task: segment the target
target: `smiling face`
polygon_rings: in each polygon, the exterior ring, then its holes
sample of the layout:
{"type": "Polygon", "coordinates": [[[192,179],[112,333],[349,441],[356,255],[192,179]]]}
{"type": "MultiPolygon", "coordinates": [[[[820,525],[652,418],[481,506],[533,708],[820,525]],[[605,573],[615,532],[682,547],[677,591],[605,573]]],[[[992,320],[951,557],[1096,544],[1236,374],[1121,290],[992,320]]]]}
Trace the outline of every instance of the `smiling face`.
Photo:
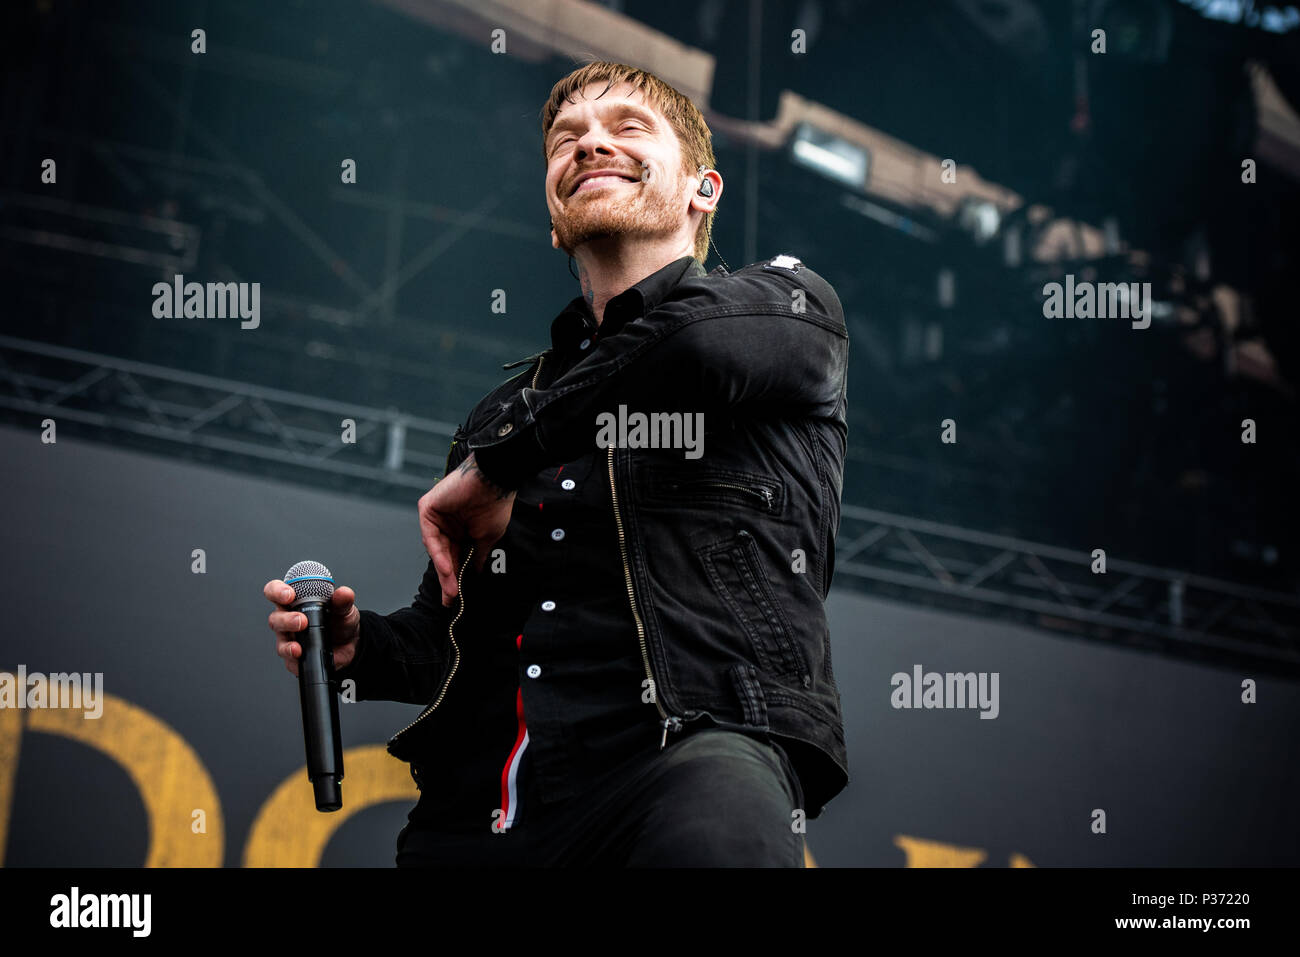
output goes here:
{"type": "Polygon", "coordinates": [[[566,103],[557,114],[545,144],[547,160],[546,197],[553,224],[553,245],[571,254],[584,243],[615,236],[661,239],[680,233],[688,246],[694,231],[689,216],[692,191],[695,183],[684,170],[681,145],[669,121],[646,102],[641,92],[628,83],[617,85],[600,95],[606,84],[594,83],[582,89],[571,103],[566,103]]]}

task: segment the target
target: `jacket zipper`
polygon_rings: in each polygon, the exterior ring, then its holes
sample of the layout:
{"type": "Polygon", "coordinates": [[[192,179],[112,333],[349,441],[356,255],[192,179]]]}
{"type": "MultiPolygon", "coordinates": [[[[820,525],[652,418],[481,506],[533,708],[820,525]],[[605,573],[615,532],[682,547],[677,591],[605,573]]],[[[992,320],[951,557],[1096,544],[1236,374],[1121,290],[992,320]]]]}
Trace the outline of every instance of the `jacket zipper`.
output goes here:
{"type": "Polygon", "coordinates": [[[763,500],[765,508],[771,509],[773,504],[773,495],[771,489],[765,486],[753,487],[729,483],[705,480],[700,479],[680,482],[671,482],[668,487],[673,490],[678,490],[685,487],[699,486],[727,488],[737,489],[751,496],[758,496],[763,500]]]}
{"type": "MultiPolygon", "coordinates": [[[[459,649],[454,637],[454,626],[465,611],[463,584],[464,573],[472,557],[475,546],[471,546],[458,573],[458,592],[460,599],[460,606],[448,627],[450,640],[453,650],[453,662],[441,689],[435,700],[410,724],[395,734],[389,741],[389,747],[392,747],[400,736],[408,731],[435,710],[444,698],[452,678],[457,670],[460,658],[459,649]]],[[[537,356],[538,364],[532,382],[532,387],[535,388],[545,357],[544,353],[537,356]]]]}
{"type": "Polygon", "coordinates": [[[464,573],[470,562],[475,546],[470,546],[458,575],[458,595],[461,602],[456,614],[448,625],[449,638],[453,651],[452,664],[440,690],[434,701],[410,724],[392,736],[388,744],[389,750],[395,745],[399,737],[408,731],[434,711],[443,700],[459,664],[460,657],[459,648],[454,636],[454,626],[464,612],[465,604],[463,585],[464,573]]]}
{"type": "Polygon", "coordinates": [[[617,499],[614,465],[614,456],[615,448],[612,444],[608,449],[608,468],[613,508],[617,527],[619,544],[628,595],[637,631],[639,644],[645,672],[654,703],[662,719],[663,734],[661,738],[660,751],[666,746],[667,736],[670,730],[681,731],[682,721],[680,717],[668,715],[663,706],[658,691],[658,686],[652,671],[643,624],[637,607],[626,547],[623,525],[617,499]]]}
{"type": "Polygon", "coordinates": [[[544,351],[504,364],[502,368],[507,370],[533,361],[544,355],[547,350],[542,350],[544,351]]]}

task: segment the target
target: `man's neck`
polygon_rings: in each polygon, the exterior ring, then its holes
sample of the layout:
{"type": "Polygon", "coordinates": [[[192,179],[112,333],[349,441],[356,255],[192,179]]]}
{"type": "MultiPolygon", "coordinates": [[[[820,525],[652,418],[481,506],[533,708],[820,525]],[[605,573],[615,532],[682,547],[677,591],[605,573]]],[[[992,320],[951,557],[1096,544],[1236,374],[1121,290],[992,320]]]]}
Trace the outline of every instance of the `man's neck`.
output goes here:
{"type": "Polygon", "coordinates": [[[592,311],[598,325],[603,321],[605,307],[609,301],[637,283],[684,256],[693,255],[693,250],[674,247],[669,245],[653,246],[641,245],[631,248],[592,249],[593,244],[587,244],[576,256],[582,294],[592,311]]]}

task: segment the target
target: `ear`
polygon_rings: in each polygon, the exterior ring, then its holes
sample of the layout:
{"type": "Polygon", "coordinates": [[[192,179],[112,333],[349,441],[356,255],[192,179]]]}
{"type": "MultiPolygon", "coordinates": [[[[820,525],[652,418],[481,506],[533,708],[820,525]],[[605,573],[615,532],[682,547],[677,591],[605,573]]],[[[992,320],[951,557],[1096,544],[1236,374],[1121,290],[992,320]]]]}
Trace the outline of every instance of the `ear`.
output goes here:
{"type": "Polygon", "coordinates": [[[691,197],[691,208],[702,212],[706,214],[715,209],[720,200],[723,189],[723,181],[721,175],[715,170],[710,169],[703,174],[696,177],[696,190],[691,197]],[[713,195],[708,197],[701,196],[698,191],[700,184],[706,179],[712,182],[713,188],[713,195]]]}
{"type": "Polygon", "coordinates": [[[559,249],[558,237],[553,227],[550,232],[552,244],[553,249],[559,249]]]}

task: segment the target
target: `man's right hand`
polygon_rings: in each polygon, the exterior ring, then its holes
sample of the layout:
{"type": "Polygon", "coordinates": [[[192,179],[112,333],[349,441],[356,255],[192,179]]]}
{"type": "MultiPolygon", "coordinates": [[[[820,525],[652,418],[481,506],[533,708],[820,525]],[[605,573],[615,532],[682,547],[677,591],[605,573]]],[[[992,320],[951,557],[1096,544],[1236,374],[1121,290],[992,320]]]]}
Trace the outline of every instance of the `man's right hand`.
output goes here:
{"type": "Polygon", "coordinates": [[[500,488],[489,481],[478,467],[472,450],[461,464],[444,475],[417,503],[422,539],[439,578],[442,594],[442,606],[449,607],[457,595],[462,543],[472,544],[478,549],[473,571],[482,571],[492,545],[504,536],[511,518],[516,492],[500,488]]]}
{"type": "MultiPolygon", "coordinates": [[[[298,676],[298,660],[302,654],[301,644],[293,638],[308,625],[306,616],[292,607],[295,596],[294,590],[282,580],[276,579],[268,582],[264,588],[264,596],[279,609],[269,614],[268,624],[277,637],[277,654],[285,660],[286,667],[292,675],[298,676]]],[[[360,630],[360,613],[355,604],[355,593],[345,585],[334,590],[326,618],[326,635],[333,645],[333,659],[335,668],[345,667],[354,659],[360,630]]]]}

